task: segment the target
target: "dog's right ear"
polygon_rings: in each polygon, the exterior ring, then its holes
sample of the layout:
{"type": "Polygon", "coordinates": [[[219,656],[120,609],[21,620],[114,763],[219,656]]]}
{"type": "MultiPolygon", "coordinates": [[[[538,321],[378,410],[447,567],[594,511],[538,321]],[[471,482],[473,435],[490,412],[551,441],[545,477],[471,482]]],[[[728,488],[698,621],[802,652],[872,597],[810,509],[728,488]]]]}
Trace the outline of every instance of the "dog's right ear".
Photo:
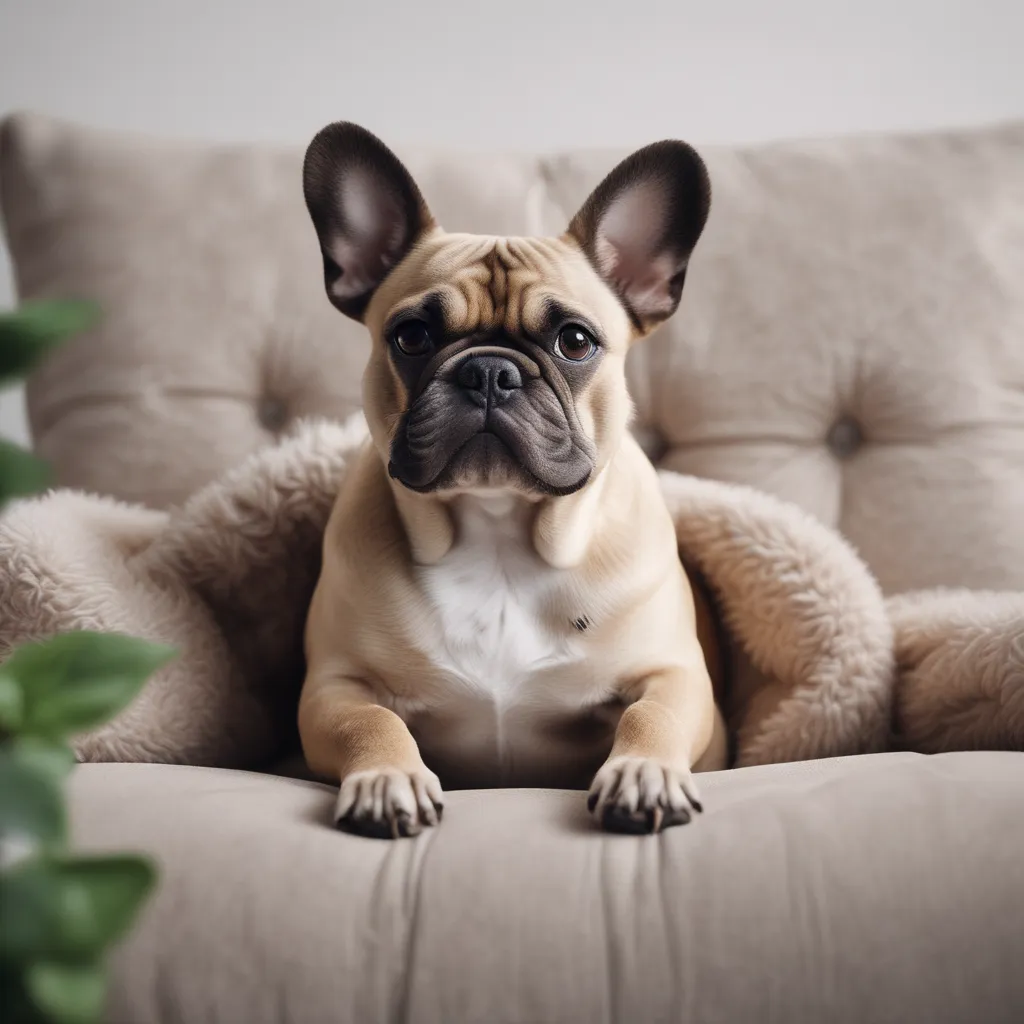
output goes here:
{"type": "Polygon", "coordinates": [[[394,266],[407,254],[422,233],[433,225],[433,219],[411,175],[397,157],[376,136],[354,124],[339,121],[323,128],[313,139],[306,152],[303,169],[303,184],[306,203],[319,238],[323,258],[326,291],[333,304],[347,315],[360,321],[374,292],[394,266]]]}

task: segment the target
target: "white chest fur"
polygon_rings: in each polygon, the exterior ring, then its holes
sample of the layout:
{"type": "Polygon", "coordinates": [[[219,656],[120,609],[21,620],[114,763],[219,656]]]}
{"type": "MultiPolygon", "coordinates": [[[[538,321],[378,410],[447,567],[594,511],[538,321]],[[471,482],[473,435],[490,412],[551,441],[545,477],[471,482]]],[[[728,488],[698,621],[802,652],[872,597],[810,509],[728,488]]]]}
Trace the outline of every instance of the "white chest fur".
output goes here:
{"type": "Polygon", "coordinates": [[[498,711],[526,699],[530,679],[538,673],[578,659],[582,655],[566,630],[557,628],[546,608],[560,573],[543,562],[535,552],[528,533],[528,512],[515,497],[479,497],[466,495],[455,501],[456,543],[440,563],[420,570],[421,585],[435,609],[440,629],[432,654],[440,670],[498,711]]]}

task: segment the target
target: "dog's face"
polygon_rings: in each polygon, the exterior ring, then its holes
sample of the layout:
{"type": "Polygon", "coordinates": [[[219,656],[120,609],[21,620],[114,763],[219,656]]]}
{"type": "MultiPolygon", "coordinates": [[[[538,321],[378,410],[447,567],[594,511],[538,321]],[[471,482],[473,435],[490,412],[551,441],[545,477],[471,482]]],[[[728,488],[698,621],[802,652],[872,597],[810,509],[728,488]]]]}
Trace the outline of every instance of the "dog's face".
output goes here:
{"type": "Polygon", "coordinates": [[[623,363],[630,345],[671,314],[679,303],[687,262],[707,218],[710,192],[705,165],[691,148],[680,142],[657,143],[627,157],[595,190],[560,238],[507,238],[445,233],[434,221],[408,171],[378,139],[357,126],[340,122],[323,129],[308,147],[304,169],[305,198],[320,240],[328,295],[340,310],[366,324],[374,343],[363,384],[363,400],[371,434],[393,478],[412,491],[440,493],[511,488],[531,496],[569,494],[585,486],[611,459],[628,427],[630,408],[623,363]]]}
{"type": "Polygon", "coordinates": [[[438,232],[425,237],[386,280],[368,308],[367,323],[377,340],[365,379],[364,400],[370,420],[384,428],[391,474],[402,484],[420,492],[510,487],[528,493],[568,494],[584,486],[611,450],[629,418],[623,363],[631,327],[623,309],[595,275],[580,250],[562,241],[454,236],[438,232]]]}

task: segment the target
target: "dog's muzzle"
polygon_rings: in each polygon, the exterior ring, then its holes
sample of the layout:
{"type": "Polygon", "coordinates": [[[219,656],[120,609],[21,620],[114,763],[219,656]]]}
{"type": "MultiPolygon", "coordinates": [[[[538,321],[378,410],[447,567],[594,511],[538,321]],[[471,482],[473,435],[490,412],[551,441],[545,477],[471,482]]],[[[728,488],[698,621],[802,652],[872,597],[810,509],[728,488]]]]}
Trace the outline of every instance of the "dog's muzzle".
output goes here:
{"type": "Polygon", "coordinates": [[[570,387],[545,351],[527,341],[520,347],[475,344],[465,340],[440,350],[424,368],[392,441],[389,473],[411,490],[430,491],[485,487],[512,487],[529,492],[568,494],[584,486],[594,469],[594,446],[579,424],[570,387]]]}

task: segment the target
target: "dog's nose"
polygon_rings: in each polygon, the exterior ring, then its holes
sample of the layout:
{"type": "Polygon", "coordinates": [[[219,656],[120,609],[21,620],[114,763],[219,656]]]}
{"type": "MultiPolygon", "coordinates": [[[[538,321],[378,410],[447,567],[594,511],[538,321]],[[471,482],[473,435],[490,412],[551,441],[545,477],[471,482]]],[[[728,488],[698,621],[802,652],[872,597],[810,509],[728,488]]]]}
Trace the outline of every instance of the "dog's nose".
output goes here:
{"type": "Polygon", "coordinates": [[[460,367],[457,376],[457,384],[474,401],[481,405],[498,405],[505,401],[517,390],[524,385],[519,367],[510,359],[495,355],[480,355],[465,360],[460,367]]]}

